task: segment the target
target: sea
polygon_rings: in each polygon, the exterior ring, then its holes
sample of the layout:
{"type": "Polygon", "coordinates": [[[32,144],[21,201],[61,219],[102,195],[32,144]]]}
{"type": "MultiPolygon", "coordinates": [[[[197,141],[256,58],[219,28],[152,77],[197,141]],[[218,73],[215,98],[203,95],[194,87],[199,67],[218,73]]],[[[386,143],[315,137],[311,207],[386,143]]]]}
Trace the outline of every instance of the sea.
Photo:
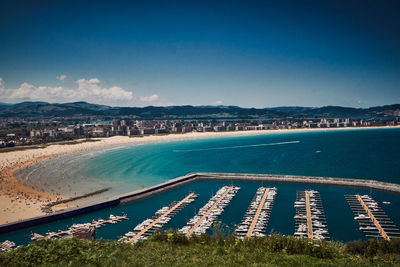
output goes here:
{"type": "MultiPolygon", "coordinates": [[[[94,198],[104,199],[160,183],[172,178],[195,172],[254,173],[316,176],[370,179],[400,184],[400,129],[394,127],[388,129],[371,129],[277,133],[261,135],[201,139],[138,145],[118,146],[69,154],[44,161],[18,172],[17,177],[24,183],[37,189],[69,196],[75,196],[105,188],[110,188],[107,192],[94,198]]],[[[348,194],[370,194],[377,202],[390,201],[390,205],[380,205],[396,225],[400,227],[400,195],[381,191],[344,187],[317,185],[259,182],[231,181],[197,181],[140,201],[62,220],[0,235],[0,241],[7,239],[20,244],[28,244],[31,231],[44,235],[48,231],[62,230],[75,223],[89,222],[93,219],[106,218],[111,214],[117,215],[126,214],[130,219],[114,225],[108,225],[98,230],[97,237],[101,239],[117,239],[162,207],[183,198],[190,192],[199,193],[199,198],[180,212],[163,229],[177,229],[185,225],[219,188],[229,183],[242,187],[219,219],[229,233],[239,224],[258,187],[263,186],[276,187],[278,191],[265,234],[277,233],[291,236],[294,232],[294,223],[296,191],[310,189],[319,191],[327,220],[328,230],[333,241],[346,242],[352,240],[365,239],[344,197],[348,194]]]]}

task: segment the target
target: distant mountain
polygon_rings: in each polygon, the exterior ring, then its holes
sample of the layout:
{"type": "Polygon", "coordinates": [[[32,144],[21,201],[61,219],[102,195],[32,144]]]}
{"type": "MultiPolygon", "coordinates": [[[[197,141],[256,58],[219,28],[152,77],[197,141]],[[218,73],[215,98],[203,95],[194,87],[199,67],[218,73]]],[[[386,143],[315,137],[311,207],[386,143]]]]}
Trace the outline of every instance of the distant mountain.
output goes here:
{"type": "Polygon", "coordinates": [[[0,117],[21,118],[42,118],[61,117],[84,116],[99,115],[103,115],[99,109],[101,109],[99,105],[85,103],[89,105],[87,108],[81,106],[83,102],[74,103],[56,104],[52,104],[44,102],[23,102],[16,104],[0,107],[0,117]]]}
{"type": "Polygon", "coordinates": [[[328,106],[316,108],[294,106],[267,108],[243,108],[236,106],[189,106],[191,105],[158,107],[154,106],[140,107],[114,107],[83,102],[63,103],[64,104],[41,102],[23,102],[16,104],[8,104],[0,103],[0,118],[28,118],[32,119],[47,118],[82,118],[86,117],[111,118],[127,117],[141,119],[203,119],[224,118],[228,119],[269,118],[282,118],[289,117],[302,118],[325,117],[376,117],[391,116],[400,110],[400,104],[373,107],[365,109],[335,106],[328,106]]]}
{"type": "Polygon", "coordinates": [[[264,109],[272,110],[285,113],[295,113],[295,114],[307,111],[312,109],[314,108],[309,107],[291,106],[281,106],[283,107],[266,108],[264,109]]]}
{"type": "Polygon", "coordinates": [[[11,105],[13,104],[4,103],[0,102],[0,109],[4,107],[6,107],[11,105]]]}
{"type": "Polygon", "coordinates": [[[111,107],[109,106],[104,105],[92,104],[85,102],[75,102],[71,103],[66,103],[62,105],[64,105],[73,108],[87,109],[92,110],[103,111],[111,109],[111,107]]]}
{"type": "Polygon", "coordinates": [[[352,117],[375,117],[392,116],[395,110],[400,110],[400,104],[393,104],[395,105],[390,105],[374,107],[364,109],[360,108],[356,108],[336,106],[327,106],[318,108],[314,108],[310,109],[309,108],[295,112],[296,117],[352,117]]]}
{"type": "Polygon", "coordinates": [[[151,106],[140,108],[120,108],[119,115],[134,115],[143,118],[182,118],[186,119],[197,118],[268,118],[279,117],[283,115],[279,112],[261,109],[247,108],[243,108],[232,106],[204,106],[200,107],[196,106],[184,105],[186,106],[179,106],[157,107],[151,106]]]}

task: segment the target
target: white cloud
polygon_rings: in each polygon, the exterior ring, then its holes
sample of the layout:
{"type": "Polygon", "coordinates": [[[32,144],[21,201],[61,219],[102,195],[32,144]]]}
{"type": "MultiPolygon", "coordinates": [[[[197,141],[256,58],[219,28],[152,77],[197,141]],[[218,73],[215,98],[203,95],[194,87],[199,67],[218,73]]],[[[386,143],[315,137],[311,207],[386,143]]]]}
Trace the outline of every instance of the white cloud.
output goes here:
{"type": "Polygon", "coordinates": [[[113,86],[109,88],[104,88],[100,86],[101,81],[96,78],[86,80],[88,79],[79,79],[76,83],[78,84],[78,88],[76,92],[81,99],[90,98],[104,100],[113,100],[130,101],[134,99],[132,92],[124,90],[123,88],[117,86],[113,86]]]}
{"type": "Polygon", "coordinates": [[[144,102],[153,102],[159,99],[159,96],[156,94],[154,94],[150,96],[144,96],[140,97],[140,100],[144,102]]]}
{"type": "Polygon", "coordinates": [[[0,77],[0,97],[2,95],[4,90],[5,90],[5,87],[3,79],[0,77]]]}
{"type": "Polygon", "coordinates": [[[64,82],[66,80],[67,76],[68,75],[63,74],[65,75],[60,75],[56,77],[57,79],[58,80],[64,82]]]}
{"type": "Polygon", "coordinates": [[[215,102],[217,105],[222,105],[223,103],[223,101],[219,100],[215,102]]]}
{"type": "Polygon", "coordinates": [[[3,80],[0,76],[0,102],[7,102],[11,103],[15,102],[28,101],[64,102],[85,101],[92,103],[121,106],[142,105],[151,102],[157,101],[159,98],[157,94],[154,94],[150,96],[143,96],[138,98],[134,97],[134,93],[117,86],[106,87],[102,85],[102,81],[97,78],[86,79],[84,78],[80,79],[75,82],[77,86],[74,88],[69,88],[61,86],[54,87],[48,86],[36,86],[25,82],[21,84],[19,88],[15,89],[10,89],[6,88],[3,80]]]}

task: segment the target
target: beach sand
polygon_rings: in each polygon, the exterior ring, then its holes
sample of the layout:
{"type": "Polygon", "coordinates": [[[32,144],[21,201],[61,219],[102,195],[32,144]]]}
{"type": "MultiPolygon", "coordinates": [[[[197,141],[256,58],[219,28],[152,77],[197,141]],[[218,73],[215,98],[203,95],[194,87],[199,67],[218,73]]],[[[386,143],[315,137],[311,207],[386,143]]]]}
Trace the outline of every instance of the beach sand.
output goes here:
{"type": "MultiPolygon", "coordinates": [[[[24,185],[14,177],[14,173],[18,170],[25,168],[42,160],[74,152],[115,145],[122,145],[154,143],[194,139],[215,138],[222,137],[288,133],[292,132],[344,130],[357,129],[361,130],[364,129],[378,128],[378,127],[349,128],[305,129],[264,130],[252,131],[218,132],[176,134],[162,135],[156,135],[140,137],[117,136],[106,138],[96,138],[97,142],[85,142],[74,144],[56,144],[41,148],[35,148],[24,150],[0,153],[0,225],[17,221],[31,218],[45,214],[40,207],[49,202],[64,198],[62,195],[56,195],[37,191],[24,185]]],[[[72,207],[72,205],[64,204],[62,209],[72,207]]],[[[380,127],[384,129],[390,127],[380,127]]]]}

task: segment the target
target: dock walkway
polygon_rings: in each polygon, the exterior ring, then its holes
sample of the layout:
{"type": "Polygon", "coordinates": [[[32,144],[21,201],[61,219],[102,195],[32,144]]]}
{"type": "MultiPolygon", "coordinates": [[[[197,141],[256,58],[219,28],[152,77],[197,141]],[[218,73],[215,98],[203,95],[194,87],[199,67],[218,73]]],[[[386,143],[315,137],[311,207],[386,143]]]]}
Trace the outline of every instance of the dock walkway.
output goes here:
{"type": "Polygon", "coordinates": [[[14,249],[10,247],[2,244],[1,242],[0,244],[0,248],[6,251],[11,251],[14,249]]]}
{"type": "Polygon", "coordinates": [[[388,240],[395,238],[400,238],[400,231],[393,223],[390,219],[385,213],[379,206],[377,202],[367,195],[346,195],[345,197],[351,208],[355,216],[354,219],[359,222],[360,227],[359,229],[364,232],[367,237],[372,238],[382,238],[388,240]]]}
{"type": "Polygon", "coordinates": [[[320,196],[318,191],[310,190],[304,191],[297,191],[297,198],[294,206],[296,209],[296,214],[294,217],[296,222],[295,225],[295,236],[306,237],[310,239],[317,240],[324,240],[329,239],[329,234],[327,229],[326,220],[324,213],[320,196]]]}
{"type": "Polygon", "coordinates": [[[188,237],[193,234],[201,234],[206,232],[212,225],[218,216],[221,215],[225,208],[236,194],[240,188],[233,186],[224,186],[200,209],[197,215],[190,219],[186,226],[185,226],[177,231],[184,234],[188,237]]]}
{"type": "Polygon", "coordinates": [[[206,212],[198,221],[198,222],[194,224],[192,228],[186,233],[186,236],[190,236],[194,231],[194,230],[198,228],[199,226],[207,217],[213,210],[224,198],[233,188],[233,186],[229,187],[227,189],[215,202],[206,212]]]}
{"type": "Polygon", "coordinates": [[[65,236],[72,235],[76,232],[81,231],[79,230],[86,229],[92,227],[97,229],[98,228],[102,227],[107,224],[115,224],[123,220],[128,220],[127,216],[126,215],[118,216],[110,215],[109,219],[107,220],[103,220],[101,219],[97,221],[93,220],[91,223],[77,224],[73,225],[66,230],[60,230],[57,232],[50,232],[45,235],[41,235],[37,233],[32,233],[31,236],[31,240],[39,239],[43,239],[60,238],[65,236]]]}
{"type": "Polygon", "coordinates": [[[129,243],[132,243],[136,241],[140,238],[147,232],[152,229],[156,225],[160,223],[163,219],[169,216],[175,211],[188,203],[189,200],[193,199],[198,196],[193,193],[190,193],[190,194],[180,201],[167,210],[167,211],[154,220],[143,229],[141,230],[128,240],[129,243]]]}
{"type": "Polygon", "coordinates": [[[313,231],[311,215],[310,202],[310,200],[309,191],[305,191],[306,209],[307,223],[308,237],[309,239],[313,239],[313,231]]]}
{"type": "Polygon", "coordinates": [[[262,209],[263,209],[265,201],[268,195],[270,189],[268,188],[266,188],[263,195],[258,207],[255,215],[251,225],[248,232],[246,236],[248,237],[252,236],[252,234],[253,232],[259,217],[262,209]]]}
{"type": "Polygon", "coordinates": [[[277,190],[276,188],[271,188],[259,187],[257,191],[239,226],[235,230],[235,235],[240,237],[265,236],[265,232],[274,200],[277,190]]]}

